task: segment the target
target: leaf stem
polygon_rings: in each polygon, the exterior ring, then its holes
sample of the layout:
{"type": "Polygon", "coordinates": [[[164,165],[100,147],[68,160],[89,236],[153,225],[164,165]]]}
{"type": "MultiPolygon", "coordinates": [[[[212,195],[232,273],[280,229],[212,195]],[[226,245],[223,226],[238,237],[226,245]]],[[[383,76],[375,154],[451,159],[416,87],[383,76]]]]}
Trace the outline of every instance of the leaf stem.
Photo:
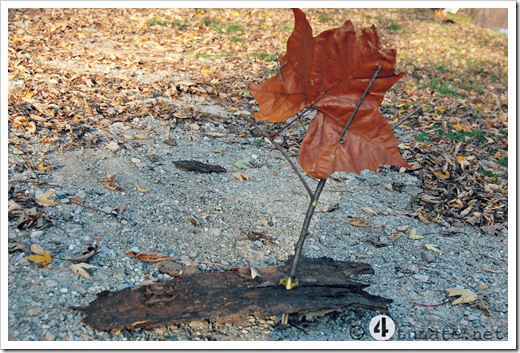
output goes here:
{"type": "Polygon", "coordinates": [[[295,252],[293,260],[289,277],[289,278],[292,283],[292,280],[295,276],[301,255],[304,243],[306,239],[309,234],[309,226],[315,209],[318,202],[318,200],[327,180],[328,179],[320,179],[318,183],[315,191],[311,199],[306,215],[299,238],[295,246],[295,252]]]}
{"type": "Polygon", "coordinates": [[[339,138],[339,143],[343,143],[344,141],[344,137],[357,112],[364,101],[370,89],[374,83],[382,68],[382,66],[378,66],[378,67],[367,87],[364,92],[355,109],[352,113],[339,138]]]}
{"type": "Polygon", "coordinates": [[[312,200],[314,195],[313,193],[303,176],[282,147],[271,138],[261,127],[256,124],[254,120],[247,116],[243,117],[262,134],[266,138],[277,148],[295,172],[305,188],[312,200]]]}

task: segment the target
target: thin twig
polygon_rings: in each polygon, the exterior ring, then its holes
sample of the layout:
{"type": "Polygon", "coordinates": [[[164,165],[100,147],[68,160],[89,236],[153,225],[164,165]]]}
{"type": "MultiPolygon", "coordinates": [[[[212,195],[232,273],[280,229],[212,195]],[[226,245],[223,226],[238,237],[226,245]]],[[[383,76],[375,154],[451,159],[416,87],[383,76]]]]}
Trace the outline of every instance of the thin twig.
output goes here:
{"type": "Polygon", "coordinates": [[[426,304],[417,302],[413,302],[411,303],[418,306],[427,307],[436,307],[444,305],[448,303],[448,301],[446,301],[436,304],[426,304]]]}
{"type": "Polygon", "coordinates": [[[70,200],[70,203],[74,204],[81,207],[94,211],[96,211],[104,213],[108,215],[115,216],[113,213],[107,212],[103,210],[95,208],[85,205],[79,203],[74,201],[70,200]]]}
{"type": "Polygon", "coordinates": [[[281,71],[283,67],[287,64],[287,62],[281,65],[280,64],[278,59],[277,57],[276,63],[277,67],[277,71],[278,71],[280,77],[280,81],[282,82],[284,81],[283,78],[282,73],[281,71]]]}
{"type": "Polygon", "coordinates": [[[313,106],[307,106],[307,107],[297,114],[293,120],[286,124],[281,128],[275,132],[270,135],[271,138],[276,138],[279,134],[292,125],[298,120],[306,113],[313,108],[311,107],[313,106]]]}
{"type": "Polygon", "coordinates": [[[309,233],[309,226],[316,206],[318,202],[319,197],[326,183],[327,179],[320,179],[317,185],[316,189],[309,205],[300,235],[295,247],[295,252],[292,264],[290,273],[289,278],[294,278],[298,265],[304,243],[309,233]]]}
{"type": "Polygon", "coordinates": [[[278,149],[286,160],[290,165],[297,175],[307,191],[310,197],[313,198],[313,193],[303,176],[282,147],[277,143],[259,126],[249,117],[243,117],[262,134],[266,138],[278,149]]]}
{"type": "Polygon", "coordinates": [[[395,129],[411,117],[416,114],[422,110],[422,106],[418,106],[404,117],[396,123],[392,125],[392,129],[395,129]]]}
{"type": "Polygon", "coordinates": [[[378,66],[378,67],[371,80],[369,84],[365,90],[357,105],[355,109],[352,113],[339,138],[339,143],[343,143],[344,141],[344,137],[357,112],[364,101],[370,89],[374,83],[382,68],[382,66],[378,66]]]}

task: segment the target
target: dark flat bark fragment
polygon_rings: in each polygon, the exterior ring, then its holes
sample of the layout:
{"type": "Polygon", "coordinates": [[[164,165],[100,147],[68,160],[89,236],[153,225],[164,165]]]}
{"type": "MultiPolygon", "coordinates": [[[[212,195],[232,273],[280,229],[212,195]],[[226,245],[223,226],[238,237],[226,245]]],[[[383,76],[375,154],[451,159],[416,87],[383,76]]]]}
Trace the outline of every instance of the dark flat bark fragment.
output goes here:
{"type": "Polygon", "coordinates": [[[298,288],[288,291],[278,284],[281,278],[286,278],[291,265],[277,266],[257,270],[260,275],[252,280],[250,268],[242,268],[220,272],[212,272],[200,273],[175,279],[171,281],[142,286],[138,288],[126,288],[120,291],[103,291],[88,306],[72,308],[86,314],[82,322],[97,330],[130,329],[138,327],[151,328],[213,318],[219,322],[242,323],[248,315],[253,314],[259,318],[286,313],[297,313],[301,314],[352,307],[386,311],[391,300],[369,294],[363,290],[367,285],[352,280],[349,276],[355,274],[370,274],[374,272],[368,264],[337,261],[327,258],[303,259],[297,276],[299,283],[298,288]]]}
{"type": "Polygon", "coordinates": [[[172,161],[176,168],[185,171],[191,171],[203,173],[219,173],[226,172],[226,169],[218,165],[214,165],[208,164],[193,160],[180,160],[178,161],[172,161]]]}

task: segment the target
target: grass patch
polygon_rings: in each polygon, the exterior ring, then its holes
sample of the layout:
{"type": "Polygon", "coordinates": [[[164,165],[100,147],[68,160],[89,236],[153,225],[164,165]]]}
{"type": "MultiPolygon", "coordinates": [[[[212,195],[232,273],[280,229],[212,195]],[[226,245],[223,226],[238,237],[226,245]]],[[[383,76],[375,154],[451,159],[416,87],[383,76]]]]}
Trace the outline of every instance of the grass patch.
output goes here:
{"type": "Polygon", "coordinates": [[[168,22],[156,19],[151,19],[147,21],[147,24],[150,26],[167,26],[168,24],[168,22]]]}
{"type": "Polygon", "coordinates": [[[257,140],[253,141],[253,143],[257,148],[261,148],[265,147],[265,142],[261,140],[257,140]]]}
{"type": "Polygon", "coordinates": [[[277,55],[265,53],[266,52],[262,52],[260,53],[256,53],[255,56],[259,59],[268,62],[275,62],[277,59],[277,55]]]}
{"type": "Polygon", "coordinates": [[[486,177],[497,178],[498,176],[494,173],[488,169],[480,168],[479,167],[478,172],[481,174],[486,177]]]}
{"type": "Polygon", "coordinates": [[[402,25],[398,23],[393,22],[395,21],[389,21],[391,22],[387,25],[387,29],[393,32],[400,30],[402,27],[402,25]]]}
{"type": "Polygon", "coordinates": [[[216,57],[215,56],[210,54],[204,53],[197,53],[195,57],[198,58],[208,59],[212,59],[216,57]]]}
{"type": "Polygon", "coordinates": [[[444,131],[439,129],[435,132],[437,136],[450,139],[451,140],[459,141],[463,141],[470,140],[478,145],[483,143],[487,141],[486,137],[493,138],[495,135],[491,133],[486,134],[483,130],[476,130],[467,132],[462,130],[456,130],[444,131]]]}
{"type": "Polygon", "coordinates": [[[416,140],[420,142],[431,142],[433,141],[430,137],[428,133],[424,132],[421,132],[416,136],[416,140]]]}
{"type": "Polygon", "coordinates": [[[318,21],[321,23],[326,23],[330,22],[331,18],[327,13],[322,11],[318,11],[318,21]]]}
{"type": "Polygon", "coordinates": [[[147,24],[150,26],[158,26],[167,27],[165,26],[177,27],[180,29],[184,29],[188,27],[188,25],[183,23],[179,21],[174,21],[170,22],[157,19],[151,19],[147,21],[147,24]]]}
{"type": "Polygon", "coordinates": [[[230,24],[226,29],[227,33],[242,32],[243,32],[243,30],[241,26],[236,24],[230,24]]]}
{"type": "Polygon", "coordinates": [[[441,83],[440,84],[436,77],[432,78],[428,87],[429,87],[437,91],[442,94],[449,95],[455,98],[459,98],[460,96],[454,89],[441,83]]]}
{"type": "Polygon", "coordinates": [[[499,157],[501,158],[497,158],[496,161],[499,164],[507,168],[508,166],[508,158],[506,157],[499,157]]]}
{"type": "Polygon", "coordinates": [[[206,27],[210,27],[214,29],[213,30],[219,34],[225,33],[221,22],[220,21],[209,18],[205,18],[203,19],[203,23],[206,27]]]}

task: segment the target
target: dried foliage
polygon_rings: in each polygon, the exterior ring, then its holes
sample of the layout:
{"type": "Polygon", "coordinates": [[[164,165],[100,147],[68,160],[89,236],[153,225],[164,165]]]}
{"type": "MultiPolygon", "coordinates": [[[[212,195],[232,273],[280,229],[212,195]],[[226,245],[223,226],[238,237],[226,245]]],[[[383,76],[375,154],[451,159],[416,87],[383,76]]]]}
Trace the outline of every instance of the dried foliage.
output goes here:
{"type": "Polygon", "coordinates": [[[278,74],[261,84],[248,88],[259,102],[260,110],[254,118],[274,122],[280,122],[288,119],[304,108],[310,108],[318,112],[314,118],[301,145],[299,163],[307,174],[319,179],[327,179],[334,171],[360,172],[365,169],[375,170],[382,164],[394,165],[406,167],[410,166],[401,158],[397,146],[399,142],[394,136],[391,128],[379,111],[379,107],[386,91],[396,83],[405,73],[395,74],[395,67],[396,54],[394,50],[382,50],[377,30],[374,26],[362,30],[362,34],[358,36],[351,21],[346,21],[341,27],[325,31],[316,37],[312,37],[312,30],[304,13],[298,9],[293,9],[295,20],[295,27],[287,43],[287,54],[280,58],[281,69],[278,74]],[[378,76],[351,123],[343,139],[342,133],[350,118],[357,107],[379,66],[382,66],[378,76]]]}

